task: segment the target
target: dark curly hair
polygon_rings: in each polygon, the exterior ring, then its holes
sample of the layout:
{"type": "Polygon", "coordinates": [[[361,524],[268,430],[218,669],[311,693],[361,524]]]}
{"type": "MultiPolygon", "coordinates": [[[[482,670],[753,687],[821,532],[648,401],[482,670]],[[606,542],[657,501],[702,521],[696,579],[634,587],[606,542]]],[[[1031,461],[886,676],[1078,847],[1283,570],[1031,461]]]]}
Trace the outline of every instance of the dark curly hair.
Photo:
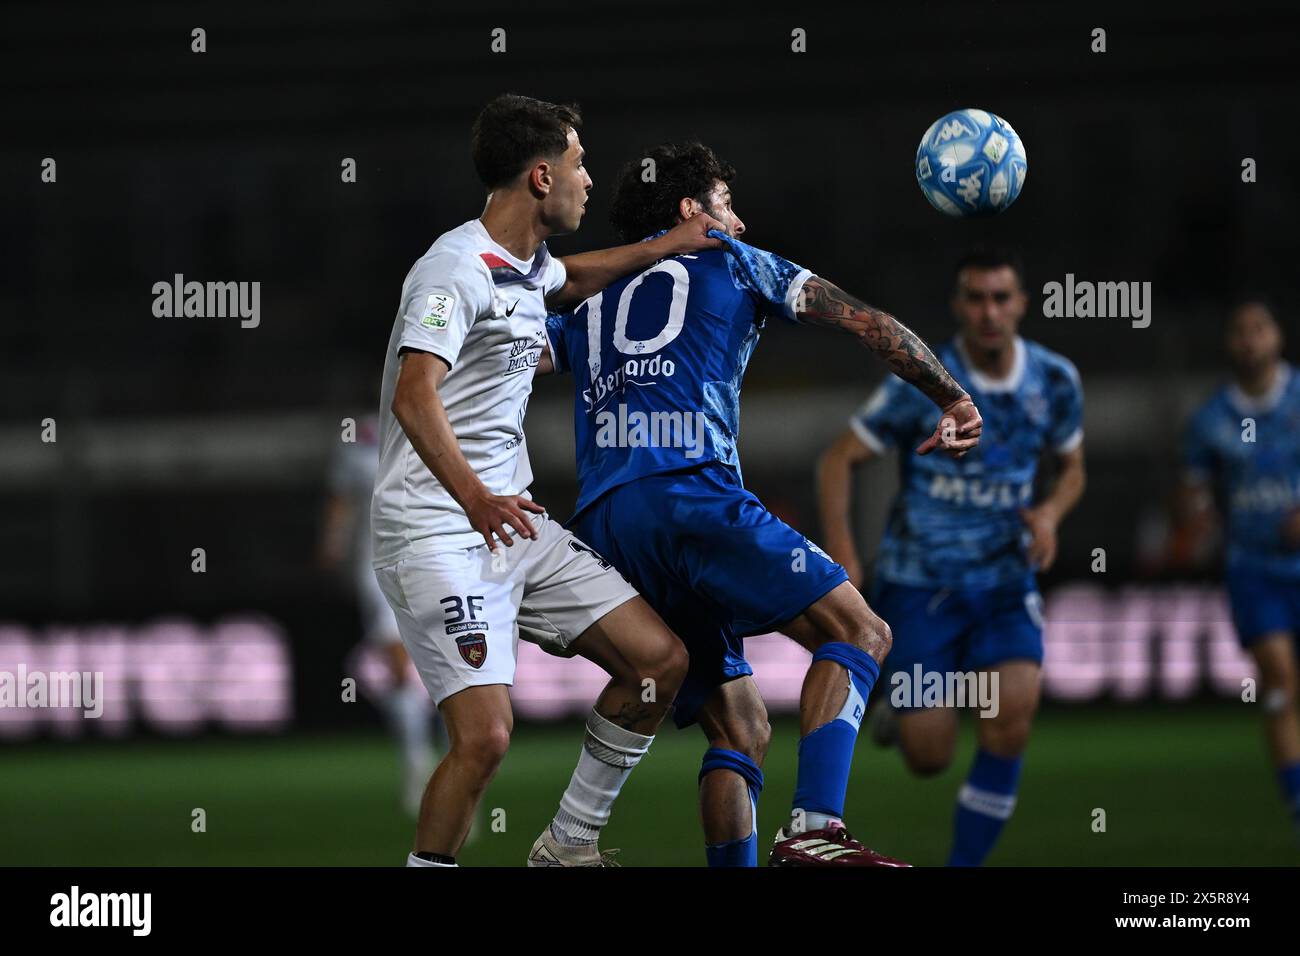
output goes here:
{"type": "Polygon", "coordinates": [[[480,111],[473,125],[471,153],[476,172],[486,188],[490,190],[510,183],[533,161],[540,158],[556,159],[568,149],[568,130],[580,130],[581,118],[577,105],[559,105],[516,94],[502,94],[491,101],[480,111]]]}
{"type": "Polygon", "coordinates": [[[717,180],[729,182],[736,176],[734,167],[716,156],[710,148],[698,142],[661,145],[648,150],[642,158],[629,161],[620,171],[609,220],[624,242],[635,242],[675,224],[681,198],[692,198],[704,205],[717,180]],[[650,168],[655,172],[651,181],[646,181],[650,168]],[[645,164],[645,159],[653,160],[653,168],[645,164]]]}

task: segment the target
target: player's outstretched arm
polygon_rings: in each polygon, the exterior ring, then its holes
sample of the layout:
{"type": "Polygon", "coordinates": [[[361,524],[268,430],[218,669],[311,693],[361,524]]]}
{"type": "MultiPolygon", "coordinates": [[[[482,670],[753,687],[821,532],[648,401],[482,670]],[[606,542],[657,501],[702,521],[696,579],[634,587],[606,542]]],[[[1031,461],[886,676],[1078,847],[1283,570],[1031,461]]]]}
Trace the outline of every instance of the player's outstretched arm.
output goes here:
{"type": "Polygon", "coordinates": [[[535,502],[518,495],[495,496],[483,484],[464,457],[439,394],[440,385],[450,369],[444,360],[428,352],[411,350],[403,352],[392,404],[392,411],[420,458],[442,485],[464,509],[472,527],[484,537],[489,549],[495,550],[494,533],[509,547],[514,545],[508,527],[524,538],[535,538],[535,530],[525,512],[542,513],[545,509],[535,502]]]}
{"type": "Polygon", "coordinates": [[[1048,571],[1054,562],[1057,550],[1057,529],[1061,521],[1077,504],[1081,498],[1086,484],[1086,476],[1083,448],[1082,443],[1073,449],[1058,455],[1058,473],[1052,489],[1041,502],[1031,508],[1022,509],[1021,516],[1030,531],[1029,558],[1038,571],[1048,571]]]}
{"type": "Polygon", "coordinates": [[[546,300],[548,308],[559,310],[578,304],[624,276],[648,267],[666,257],[720,247],[722,241],[706,234],[712,229],[725,231],[722,224],[706,214],[699,214],[679,224],[665,234],[654,239],[606,249],[562,257],[567,275],[566,283],[546,300]]]}
{"type": "Polygon", "coordinates": [[[841,329],[857,337],[862,345],[880,356],[897,376],[914,385],[941,408],[968,396],[919,336],[890,314],[867,304],[822,278],[813,276],[802,287],[797,306],[798,317],[803,323],[841,329]]]}
{"type": "Polygon", "coordinates": [[[871,457],[872,452],[851,429],[846,429],[819,457],[817,465],[817,498],[823,533],[823,542],[830,556],[846,569],[851,583],[856,587],[861,587],[863,572],[850,521],[852,494],[852,478],[854,469],[871,457]]]}
{"type": "Polygon", "coordinates": [[[921,455],[940,448],[959,457],[977,445],[982,428],[982,419],[970,398],[919,336],[890,314],[868,305],[825,279],[813,276],[801,288],[796,308],[797,316],[803,323],[841,329],[854,335],[863,346],[876,353],[897,376],[915,386],[944,411],[934,434],[916,450],[921,455]]]}

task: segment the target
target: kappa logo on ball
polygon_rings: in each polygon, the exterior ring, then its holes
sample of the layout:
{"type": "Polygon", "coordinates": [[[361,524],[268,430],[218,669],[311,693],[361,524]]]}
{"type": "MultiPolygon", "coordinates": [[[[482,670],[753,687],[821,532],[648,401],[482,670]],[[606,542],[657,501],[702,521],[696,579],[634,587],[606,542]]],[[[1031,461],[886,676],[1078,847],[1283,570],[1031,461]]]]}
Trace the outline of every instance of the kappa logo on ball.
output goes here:
{"type": "Polygon", "coordinates": [[[457,638],[456,643],[460,654],[467,664],[475,668],[481,668],[486,659],[487,653],[486,641],[484,633],[472,633],[457,638]]]}

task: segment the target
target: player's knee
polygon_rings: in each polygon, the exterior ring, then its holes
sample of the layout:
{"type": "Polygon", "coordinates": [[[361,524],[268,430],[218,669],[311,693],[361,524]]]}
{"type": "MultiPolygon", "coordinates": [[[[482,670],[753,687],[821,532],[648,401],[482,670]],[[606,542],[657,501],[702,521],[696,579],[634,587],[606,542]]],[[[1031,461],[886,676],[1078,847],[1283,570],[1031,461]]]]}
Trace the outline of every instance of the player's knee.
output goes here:
{"type": "Polygon", "coordinates": [[[861,648],[878,661],[882,661],[888,654],[892,646],[892,632],[888,624],[878,616],[868,611],[866,615],[854,622],[851,643],[861,648]]]}
{"type": "Polygon", "coordinates": [[[453,745],[452,753],[474,776],[486,780],[493,776],[503,760],[509,747],[510,737],[510,728],[505,721],[494,722],[487,724],[476,733],[463,737],[453,745]]]}
{"type": "Polygon", "coordinates": [[[854,613],[831,623],[824,638],[829,642],[847,643],[863,650],[879,662],[883,661],[892,646],[892,633],[887,623],[868,609],[864,608],[862,613],[854,613]]]}
{"type": "Polygon", "coordinates": [[[645,676],[653,681],[657,691],[657,699],[664,702],[669,702],[674,698],[686,677],[689,663],[689,655],[684,645],[675,638],[668,642],[649,667],[645,676]]]}
{"type": "Polygon", "coordinates": [[[743,753],[755,763],[762,766],[772,738],[772,730],[765,710],[759,710],[751,713],[735,714],[722,732],[709,735],[709,747],[743,753]]]}
{"type": "Polygon", "coordinates": [[[875,639],[879,645],[882,658],[887,655],[892,647],[892,632],[888,624],[881,618],[875,616],[875,639]]]}
{"type": "Polygon", "coordinates": [[[734,748],[744,753],[757,764],[762,765],[764,761],[771,741],[772,729],[765,713],[754,715],[747,720],[737,735],[738,739],[734,748]]]}
{"type": "Polygon", "coordinates": [[[928,777],[937,775],[945,771],[951,764],[953,755],[951,749],[926,748],[914,750],[904,749],[903,754],[905,762],[910,772],[919,777],[928,777]]]}
{"type": "Polygon", "coordinates": [[[1011,758],[1021,755],[1027,747],[1032,725],[1032,714],[1016,714],[1007,719],[1001,719],[991,723],[987,728],[981,728],[980,740],[982,748],[1003,757],[1011,758]]]}
{"type": "Polygon", "coordinates": [[[924,721],[919,726],[909,717],[900,717],[900,750],[908,770],[916,776],[925,777],[933,776],[943,772],[952,764],[956,743],[956,731],[955,724],[944,723],[936,725],[932,719],[932,712],[926,712],[926,716],[915,718],[924,721]]]}

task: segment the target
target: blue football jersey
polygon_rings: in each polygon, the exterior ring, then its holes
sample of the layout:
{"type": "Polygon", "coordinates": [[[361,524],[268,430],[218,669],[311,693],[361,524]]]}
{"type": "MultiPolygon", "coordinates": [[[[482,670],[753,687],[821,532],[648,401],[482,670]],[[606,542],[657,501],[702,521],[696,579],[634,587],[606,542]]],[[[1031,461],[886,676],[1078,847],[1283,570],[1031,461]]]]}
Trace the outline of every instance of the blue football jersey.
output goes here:
{"type": "Polygon", "coordinates": [[[885,580],[920,587],[985,588],[1025,581],[1032,574],[1027,555],[1028,533],[1018,509],[1032,505],[1035,474],[1044,448],[1066,453],[1082,442],[1082,388],[1074,364],[1042,346],[1017,338],[1012,370],[1005,380],[991,380],[970,365],[957,339],[938,349],[938,357],[973,399],[984,421],[980,444],[960,460],[937,451],[923,457],[911,452],[934,432],[942,412],[916,388],[891,374],[849,421],[856,435],[877,454],[896,446],[900,451],[901,488],[890,515],[878,559],[877,574],[885,580]]]}
{"type": "Polygon", "coordinates": [[[1280,532],[1285,515],[1300,506],[1300,377],[1291,365],[1283,365],[1280,378],[1271,394],[1254,400],[1234,384],[1221,388],[1194,415],[1186,432],[1185,459],[1190,477],[1214,483],[1227,519],[1227,560],[1230,568],[1264,571],[1293,577],[1300,574],[1300,551],[1285,547],[1280,532]]]}
{"type": "Polygon", "coordinates": [[[579,483],[578,512],[610,489],[638,478],[717,461],[738,470],[739,393],[746,368],[768,316],[795,320],[795,300],[810,272],[786,260],[713,231],[726,247],[666,258],[640,273],[618,280],[568,313],[548,316],[547,327],[555,369],[575,374],[575,429],[579,483]]]}

